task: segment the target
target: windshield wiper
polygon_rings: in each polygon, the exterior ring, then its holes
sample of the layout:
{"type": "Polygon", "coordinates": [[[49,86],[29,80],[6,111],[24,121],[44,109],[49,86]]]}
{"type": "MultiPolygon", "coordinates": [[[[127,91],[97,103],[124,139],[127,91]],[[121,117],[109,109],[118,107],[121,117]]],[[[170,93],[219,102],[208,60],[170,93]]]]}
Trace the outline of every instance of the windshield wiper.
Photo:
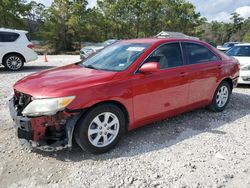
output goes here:
{"type": "Polygon", "coordinates": [[[95,67],[92,65],[82,65],[86,68],[88,68],[98,70],[108,71],[112,71],[119,72],[119,71],[108,69],[99,68],[95,67]]]}
{"type": "Polygon", "coordinates": [[[97,69],[97,68],[91,65],[84,65],[84,67],[92,69],[97,69]]]}

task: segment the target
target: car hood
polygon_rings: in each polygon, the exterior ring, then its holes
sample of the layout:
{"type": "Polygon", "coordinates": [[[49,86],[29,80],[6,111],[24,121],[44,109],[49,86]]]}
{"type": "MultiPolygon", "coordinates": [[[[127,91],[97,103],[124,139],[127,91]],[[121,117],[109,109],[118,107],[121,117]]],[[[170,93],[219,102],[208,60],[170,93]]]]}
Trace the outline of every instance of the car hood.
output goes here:
{"type": "Polygon", "coordinates": [[[114,77],[117,72],[105,71],[101,70],[97,70],[86,68],[77,64],[69,65],[44,71],[32,74],[20,80],[14,85],[14,89],[20,92],[25,93],[32,96],[37,98],[56,97],[75,95],[76,90],[81,90],[84,88],[86,88],[106,82],[110,81],[114,77]]]}

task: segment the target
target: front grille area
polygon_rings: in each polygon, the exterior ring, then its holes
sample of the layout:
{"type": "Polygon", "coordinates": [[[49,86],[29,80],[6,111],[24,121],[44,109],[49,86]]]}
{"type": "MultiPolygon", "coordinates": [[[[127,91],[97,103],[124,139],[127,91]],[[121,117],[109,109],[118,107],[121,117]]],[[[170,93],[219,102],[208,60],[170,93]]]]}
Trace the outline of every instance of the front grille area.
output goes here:
{"type": "Polygon", "coordinates": [[[21,113],[26,106],[31,102],[31,96],[28,95],[17,91],[15,91],[14,96],[14,104],[16,108],[17,112],[17,115],[19,116],[23,115],[21,113]]]}

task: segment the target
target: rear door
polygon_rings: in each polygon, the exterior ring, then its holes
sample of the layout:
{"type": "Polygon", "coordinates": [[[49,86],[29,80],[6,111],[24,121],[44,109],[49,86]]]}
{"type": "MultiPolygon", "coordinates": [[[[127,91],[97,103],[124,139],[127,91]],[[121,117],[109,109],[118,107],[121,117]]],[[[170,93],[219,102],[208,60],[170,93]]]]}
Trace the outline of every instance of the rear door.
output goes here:
{"type": "Polygon", "coordinates": [[[189,85],[189,104],[196,104],[198,106],[209,103],[211,101],[215,88],[217,85],[217,79],[220,74],[221,66],[221,62],[220,58],[216,55],[209,49],[201,44],[189,42],[182,42],[182,47],[184,52],[187,65],[187,70],[189,73],[188,79],[190,84],[189,85]]]}
{"type": "Polygon", "coordinates": [[[161,46],[152,53],[144,62],[158,62],[160,65],[160,71],[147,75],[137,72],[134,76],[132,80],[132,87],[134,98],[133,97],[134,110],[134,114],[135,122],[141,124],[149,122],[153,120],[159,119],[166,116],[176,114],[183,108],[187,105],[188,80],[186,78],[187,74],[183,62],[183,58],[180,43],[176,42],[176,43],[165,44],[161,46]]]}
{"type": "Polygon", "coordinates": [[[10,32],[6,32],[0,31],[0,56],[1,60],[2,58],[6,53],[14,51],[14,53],[17,49],[16,45],[15,47],[15,42],[18,38],[20,35],[18,33],[10,32]]]}
{"type": "MultiPolygon", "coordinates": [[[[3,44],[4,46],[3,39],[4,41],[3,37],[4,37],[2,32],[0,32],[0,61],[1,61],[3,56],[4,54],[4,47],[3,44]]],[[[0,63],[1,64],[3,62],[0,62],[0,63]]]]}

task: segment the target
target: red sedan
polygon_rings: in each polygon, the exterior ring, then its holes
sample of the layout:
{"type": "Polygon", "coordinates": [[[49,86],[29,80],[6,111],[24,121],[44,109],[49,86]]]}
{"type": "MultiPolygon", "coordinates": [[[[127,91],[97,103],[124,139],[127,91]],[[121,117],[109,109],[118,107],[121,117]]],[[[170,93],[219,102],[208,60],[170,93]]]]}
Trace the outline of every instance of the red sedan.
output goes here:
{"type": "Polygon", "coordinates": [[[33,74],[18,81],[14,86],[14,96],[10,101],[9,106],[11,115],[16,125],[18,137],[29,141],[33,147],[43,150],[52,151],[71,147],[73,137],[83,150],[93,153],[102,153],[108,151],[116,145],[125,131],[131,130],[152,122],[156,121],[198,108],[208,106],[214,111],[219,112],[225,109],[229,101],[230,96],[239,76],[239,66],[238,61],[221,53],[206,43],[197,40],[183,39],[133,39],[119,42],[106,48],[94,56],[84,61],[69,65],[33,74]]]}

